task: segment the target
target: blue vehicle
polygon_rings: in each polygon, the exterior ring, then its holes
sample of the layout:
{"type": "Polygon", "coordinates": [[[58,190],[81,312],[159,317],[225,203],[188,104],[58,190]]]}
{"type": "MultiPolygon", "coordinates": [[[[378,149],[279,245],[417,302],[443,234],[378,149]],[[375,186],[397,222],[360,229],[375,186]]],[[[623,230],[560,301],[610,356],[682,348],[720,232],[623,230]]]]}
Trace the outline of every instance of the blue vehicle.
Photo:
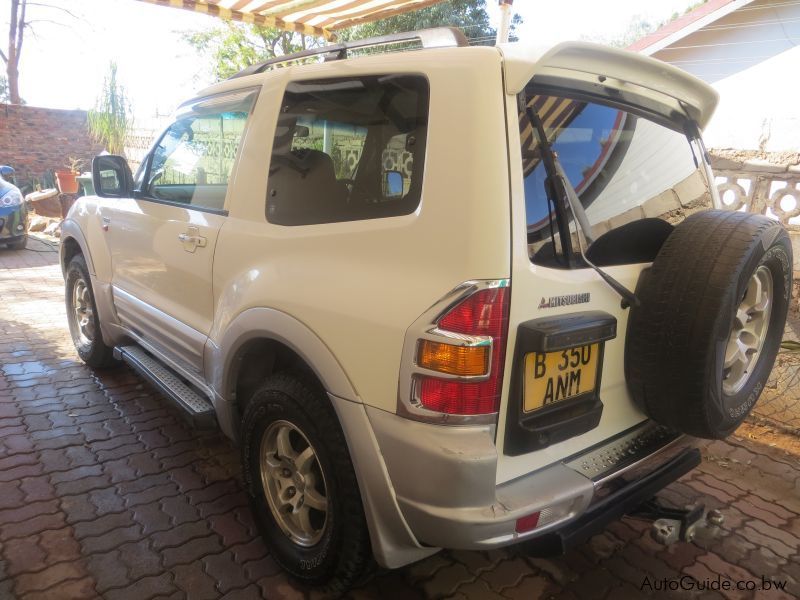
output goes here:
{"type": "Polygon", "coordinates": [[[17,250],[25,248],[27,241],[28,210],[20,189],[6,179],[14,174],[14,169],[9,166],[0,166],[0,244],[5,244],[8,248],[17,250]]]}

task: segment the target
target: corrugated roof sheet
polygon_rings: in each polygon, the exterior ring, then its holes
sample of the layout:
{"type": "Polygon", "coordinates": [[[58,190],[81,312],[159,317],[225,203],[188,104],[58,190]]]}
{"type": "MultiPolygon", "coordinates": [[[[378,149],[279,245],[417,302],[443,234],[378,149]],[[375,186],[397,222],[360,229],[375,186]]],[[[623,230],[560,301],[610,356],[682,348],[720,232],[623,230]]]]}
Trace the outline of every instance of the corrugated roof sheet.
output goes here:
{"type": "Polygon", "coordinates": [[[709,0],[694,9],[667,23],[655,31],[639,39],[627,47],[628,50],[635,51],[641,51],[671,35],[689,27],[694,23],[703,18],[730,4],[735,0],[709,0]]]}
{"type": "Polygon", "coordinates": [[[445,0],[139,0],[153,4],[178,8],[242,22],[264,25],[330,39],[334,37],[336,30],[393,16],[434,5],[445,0]]]}

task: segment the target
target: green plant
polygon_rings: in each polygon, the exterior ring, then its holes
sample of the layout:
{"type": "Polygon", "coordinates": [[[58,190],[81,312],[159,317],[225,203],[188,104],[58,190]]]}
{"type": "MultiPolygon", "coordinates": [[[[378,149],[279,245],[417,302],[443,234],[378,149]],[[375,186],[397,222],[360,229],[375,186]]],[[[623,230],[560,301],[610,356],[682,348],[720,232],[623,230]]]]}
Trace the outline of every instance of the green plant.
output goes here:
{"type": "Polygon", "coordinates": [[[72,173],[76,174],[80,174],[84,166],[85,162],[81,159],[74,157],[68,157],[66,166],[72,173]]]}
{"type": "Polygon", "coordinates": [[[96,108],[88,112],[88,128],[91,135],[98,143],[102,144],[109,153],[123,155],[127,133],[132,121],[132,111],[123,86],[117,81],[117,63],[111,62],[109,66],[109,73],[104,81],[102,92],[97,101],[96,108]]]}

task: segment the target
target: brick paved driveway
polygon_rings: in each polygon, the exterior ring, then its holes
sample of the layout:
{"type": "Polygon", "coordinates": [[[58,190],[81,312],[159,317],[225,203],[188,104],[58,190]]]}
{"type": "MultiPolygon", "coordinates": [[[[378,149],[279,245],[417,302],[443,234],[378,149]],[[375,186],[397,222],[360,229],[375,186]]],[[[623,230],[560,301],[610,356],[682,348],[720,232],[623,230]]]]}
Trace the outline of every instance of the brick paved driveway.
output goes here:
{"type": "MultiPolygon", "coordinates": [[[[303,598],[315,596],[288,580],[272,561],[256,534],[240,485],[236,452],[221,435],[195,432],[184,424],[179,415],[125,367],[94,374],[78,361],[67,334],[57,254],[37,242],[28,251],[0,251],[0,598],[102,598],[123,599],[303,598]]],[[[446,552],[401,570],[379,574],[351,594],[353,598],[636,598],[645,576],[651,582],[688,576],[700,581],[722,577],[761,583],[761,577],[788,580],[788,593],[759,593],[758,598],[785,598],[800,593],[800,483],[798,457],[739,437],[728,443],[715,442],[706,447],[703,467],[667,490],[664,497],[682,504],[698,500],[723,510],[727,520],[716,538],[704,534],[694,543],[663,548],[650,540],[643,522],[626,518],[561,560],[532,559],[518,552],[446,552]]],[[[717,592],[655,593],[651,595],[720,598],[717,592]]],[[[727,592],[728,597],[756,597],[755,592],[727,592]]]]}

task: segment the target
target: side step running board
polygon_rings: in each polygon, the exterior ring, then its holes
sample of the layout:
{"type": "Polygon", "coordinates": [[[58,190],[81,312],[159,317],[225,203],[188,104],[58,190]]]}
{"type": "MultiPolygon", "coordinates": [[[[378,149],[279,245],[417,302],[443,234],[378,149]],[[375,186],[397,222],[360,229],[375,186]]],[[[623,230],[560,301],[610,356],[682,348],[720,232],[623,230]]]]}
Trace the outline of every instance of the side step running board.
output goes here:
{"type": "Polygon", "coordinates": [[[209,425],[214,422],[214,408],[207,398],[198,393],[188,385],[171,369],[149,354],[141,347],[137,345],[115,347],[113,351],[114,357],[125,362],[183,410],[187,417],[196,425],[209,425]]]}

